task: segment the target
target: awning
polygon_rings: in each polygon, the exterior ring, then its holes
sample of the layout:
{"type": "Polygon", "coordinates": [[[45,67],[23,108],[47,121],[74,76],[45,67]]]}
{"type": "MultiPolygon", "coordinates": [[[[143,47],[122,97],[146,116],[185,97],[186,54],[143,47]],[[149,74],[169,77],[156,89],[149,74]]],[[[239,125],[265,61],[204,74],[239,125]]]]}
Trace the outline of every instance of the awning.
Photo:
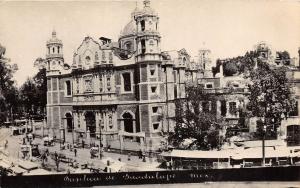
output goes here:
{"type": "Polygon", "coordinates": [[[128,136],[141,137],[145,137],[145,132],[130,133],[129,132],[119,131],[118,135],[119,133],[119,136],[128,136]]]}
{"type": "Polygon", "coordinates": [[[32,162],[28,161],[20,161],[19,164],[19,166],[23,168],[23,169],[30,170],[37,169],[38,167],[38,165],[32,162]]]}
{"type": "Polygon", "coordinates": [[[2,160],[0,160],[0,166],[7,169],[11,167],[12,166],[8,163],[2,160]]]}
{"type": "Polygon", "coordinates": [[[48,171],[44,169],[35,169],[33,170],[29,171],[31,172],[25,173],[23,174],[28,176],[32,175],[49,175],[54,173],[49,171],[48,171]]]}
{"type": "Polygon", "coordinates": [[[223,150],[219,151],[215,151],[217,150],[211,151],[206,151],[188,150],[174,150],[169,153],[170,152],[163,153],[162,156],[169,157],[187,158],[192,159],[211,159],[226,158],[230,158],[231,155],[232,157],[232,152],[223,150]]]}
{"type": "Polygon", "coordinates": [[[27,171],[19,167],[15,166],[16,167],[9,168],[16,174],[21,174],[27,171]]]}

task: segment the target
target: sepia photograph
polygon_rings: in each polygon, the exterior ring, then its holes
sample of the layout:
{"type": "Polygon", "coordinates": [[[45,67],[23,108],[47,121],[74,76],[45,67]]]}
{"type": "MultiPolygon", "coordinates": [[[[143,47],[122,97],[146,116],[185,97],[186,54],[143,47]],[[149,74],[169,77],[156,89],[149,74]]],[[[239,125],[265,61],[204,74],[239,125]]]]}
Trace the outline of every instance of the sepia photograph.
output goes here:
{"type": "Polygon", "coordinates": [[[300,180],[300,0],[294,0],[123,0],[74,1],[38,0],[28,1],[0,0],[0,187],[93,187],[115,185],[127,187],[174,187],[183,186],[200,187],[299,187],[300,180]]]}

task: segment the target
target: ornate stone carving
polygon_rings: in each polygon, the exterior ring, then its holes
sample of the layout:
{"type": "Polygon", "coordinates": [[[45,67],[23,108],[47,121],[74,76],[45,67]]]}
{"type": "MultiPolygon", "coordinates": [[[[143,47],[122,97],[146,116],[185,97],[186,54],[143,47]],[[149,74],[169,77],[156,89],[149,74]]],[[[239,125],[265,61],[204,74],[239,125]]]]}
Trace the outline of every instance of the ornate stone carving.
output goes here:
{"type": "Polygon", "coordinates": [[[91,95],[87,95],[89,96],[84,96],[84,101],[94,101],[95,99],[95,97],[91,95]]]}

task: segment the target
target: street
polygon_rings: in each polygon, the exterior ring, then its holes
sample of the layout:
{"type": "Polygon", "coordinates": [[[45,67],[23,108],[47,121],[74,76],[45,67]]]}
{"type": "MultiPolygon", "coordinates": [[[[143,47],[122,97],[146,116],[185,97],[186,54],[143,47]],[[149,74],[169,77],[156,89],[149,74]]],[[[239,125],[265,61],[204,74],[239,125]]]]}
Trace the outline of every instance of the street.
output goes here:
{"type": "MultiPolygon", "coordinates": [[[[108,159],[110,164],[116,163],[120,166],[123,166],[122,171],[145,171],[162,170],[156,167],[160,164],[154,159],[146,157],[146,162],[145,162],[137,156],[131,155],[129,160],[127,155],[110,152],[103,152],[102,161],[99,157],[91,159],[90,150],[89,148],[76,148],[77,152],[76,157],[74,151],[74,150],[67,149],[61,150],[59,143],[55,143],[54,146],[44,146],[42,138],[38,137],[33,140],[33,143],[38,144],[38,147],[41,152],[41,154],[48,149],[49,153],[53,155],[55,152],[59,155],[61,154],[77,162],[79,167],[82,165],[87,164],[96,168],[100,167],[102,171],[107,164],[108,159]]],[[[22,155],[20,148],[23,141],[22,141],[25,135],[10,135],[10,128],[0,128],[0,134],[1,146],[5,146],[4,145],[6,139],[8,141],[8,145],[4,152],[8,155],[10,160],[14,163],[18,163],[22,155]]],[[[48,170],[55,171],[56,169],[55,161],[49,155],[46,160],[44,164],[44,168],[48,170]]],[[[59,172],[66,172],[68,171],[73,172],[77,171],[67,163],[61,162],[59,164],[59,172]]],[[[41,166],[42,166],[42,162],[39,158],[38,160],[31,160],[33,161],[41,166]]]]}

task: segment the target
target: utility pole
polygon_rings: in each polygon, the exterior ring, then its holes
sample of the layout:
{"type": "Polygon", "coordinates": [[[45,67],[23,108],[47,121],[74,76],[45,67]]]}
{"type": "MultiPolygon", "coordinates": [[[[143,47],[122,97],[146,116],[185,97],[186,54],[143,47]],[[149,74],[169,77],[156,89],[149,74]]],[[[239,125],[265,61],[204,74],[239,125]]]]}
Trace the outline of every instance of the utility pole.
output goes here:
{"type": "Polygon", "coordinates": [[[265,139],[266,125],[263,126],[262,141],[262,165],[264,168],[265,164],[265,139]]]}
{"type": "MultiPolygon", "coordinates": [[[[72,142],[74,146],[74,114],[72,111],[72,142]]],[[[78,115],[78,112],[77,113],[78,115]]],[[[79,116],[78,117],[79,119],[79,116]]]]}
{"type": "Polygon", "coordinates": [[[99,119],[99,134],[100,132],[99,138],[100,136],[99,145],[100,143],[99,148],[99,157],[101,161],[102,157],[102,138],[101,123],[101,119],[99,119]]]}

